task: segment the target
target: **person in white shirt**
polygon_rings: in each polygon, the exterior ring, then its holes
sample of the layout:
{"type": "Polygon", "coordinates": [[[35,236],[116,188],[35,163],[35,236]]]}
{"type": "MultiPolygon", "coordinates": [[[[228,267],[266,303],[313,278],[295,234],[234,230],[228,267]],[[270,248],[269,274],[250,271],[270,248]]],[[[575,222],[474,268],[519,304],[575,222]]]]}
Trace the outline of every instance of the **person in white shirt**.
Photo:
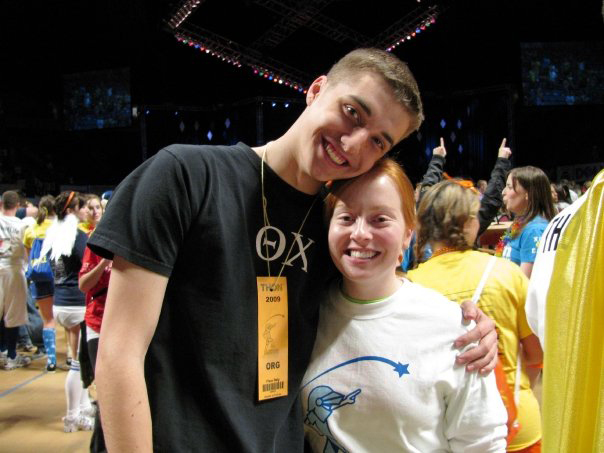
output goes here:
{"type": "Polygon", "coordinates": [[[366,174],[345,182],[337,183],[326,201],[326,217],[329,221],[329,252],[342,277],[332,283],[327,300],[320,309],[319,326],[309,368],[304,376],[301,393],[307,441],[315,452],[432,451],[501,452],[506,449],[507,417],[493,374],[470,373],[455,363],[459,351],[451,346],[458,336],[472,328],[472,324],[463,325],[461,308],[437,292],[397,277],[396,270],[409,243],[415,222],[414,190],[401,168],[391,159],[382,159],[366,174]]]}
{"type": "Polygon", "coordinates": [[[19,326],[27,324],[27,287],[25,277],[26,252],[22,241],[24,232],[28,224],[16,216],[19,205],[19,195],[14,191],[5,191],[2,196],[2,215],[0,215],[0,319],[2,324],[4,344],[0,345],[0,360],[6,370],[10,370],[29,365],[32,360],[28,357],[17,354],[16,349],[19,326]]]}

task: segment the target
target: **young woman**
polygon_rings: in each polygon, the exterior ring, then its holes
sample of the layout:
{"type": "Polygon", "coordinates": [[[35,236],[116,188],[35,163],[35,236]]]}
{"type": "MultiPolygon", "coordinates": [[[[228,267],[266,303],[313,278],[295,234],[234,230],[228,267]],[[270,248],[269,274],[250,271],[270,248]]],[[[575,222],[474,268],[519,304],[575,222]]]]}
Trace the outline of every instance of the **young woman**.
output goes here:
{"type": "MultiPolygon", "coordinates": [[[[54,283],[52,279],[48,281],[32,281],[30,285],[30,290],[32,297],[36,300],[43,322],[43,341],[47,356],[47,371],[53,372],[56,368],[56,353],[55,348],[56,344],[55,325],[55,321],[53,315],[53,303],[54,283]]],[[[38,214],[36,218],[36,223],[27,228],[24,235],[24,244],[28,252],[28,256],[35,240],[43,240],[49,227],[55,218],[54,197],[50,195],[46,195],[41,198],[38,206],[38,214]]]]}
{"type": "Polygon", "coordinates": [[[77,218],[79,222],[78,227],[87,234],[89,234],[90,230],[88,226],[87,226],[89,218],[88,199],[89,201],[90,194],[79,193],[77,197],[77,205],[76,209],[74,213],[77,218]]]}
{"type": "Polygon", "coordinates": [[[432,257],[407,274],[410,280],[436,290],[448,298],[459,303],[472,297],[491,261],[493,266],[487,276],[486,283],[480,295],[478,306],[495,321],[499,335],[499,352],[508,392],[519,401],[515,405],[520,429],[510,440],[507,451],[518,451],[535,453],[540,451],[541,430],[539,405],[531,389],[527,367],[538,366],[542,363],[543,353],[538,339],[532,332],[527,323],[524,306],[529,281],[518,266],[503,258],[494,258],[488,254],[472,250],[478,230],[477,216],[480,203],[478,195],[454,181],[444,181],[432,187],[424,196],[418,210],[418,256],[424,256],[422,250],[428,244],[433,251],[432,257]]]}
{"type": "Polygon", "coordinates": [[[459,306],[434,291],[397,277],[396,270],[408,245],[415,222],[414,190],[402,169],[392,160],[382,159],[366,174],[335,186],[326,201],[326,215],[329,220],[329,248],[331,256],[342,277],[330,287],[328,299],[321,308],[317,338],[301,391],[307,438],[314,451],[475,451],[488,452],[505,450],[506,414],[492,373],[486,376],[468,372],[455,364],[458,351],[451,347],[456,338],[472,326],[461,326],[462,313],[459,306]]]}
{"type": "MultiPolygon", "coordinates": [[[[110,277],[112,261],[102,258],[86,248],[83,256],[82,265],[79,275],[79,289],[86,294],[86,310],[85,317],[87,346],[93,373],[95,369],[100,331],[110,277]]],[[[101,218],[103,212],[100,198],[95,195],[91,195],[88,200],[88,224],[91,235],[101,218]]],[[[98,413],[97,415],[91,440],[91,451],[106,451],[98,413]]]]}
{"type": "Polygon", "coordinates": [[[548,177],[541,169],[530,166],[514,168],[508,175],[506,186],[502,193],[507,210],[515,215],[515,219],[512,225],[502,237],[497,247],[496,254],[510,260],[519,265],[522,271],[530,278],[540,238],[548,223],[555,215],[550,183],[548,177]]]}
{"type": "Polygon", "coordinates": [[[64,432],[72,432],[80,430],[91,430],[93,426],[93,420],[90,416],[93,412],[88,394],[83,388],[77,356],[80,330],[80,323],[84,320],[85,308],[85,298],[78,286],[78,274],[80,270],[87,239],[87,235],[78,228],[78,219],[75,214],[78,206],[78,193],[73,192],[62,192],[55,200],[55,206],[56,218],[47,231],[41,254],[50,256],[54,277],[54,293],[53,314],[56,321],[67,329],[69,345],[74,354],[65,384],[67,403],[67,414],[64,418],[64,432]]]}
{"type": "Polygon", "coordinates": [[[95,194],[88,194],[79,197],[83,204],[78,213],[78,217],[81,221],[78,227],[89,236],[93,230],[94,230],[102,215],[103,210],[100,197],[95,194]]]}
{"type": "Polygon", "coordinates": [[[572,203],[569,192],[568,187],[561,184],[557,184],[551,183],[551,190],[552,198],[556,212],[560,212],[567,207],[572,203]]]}

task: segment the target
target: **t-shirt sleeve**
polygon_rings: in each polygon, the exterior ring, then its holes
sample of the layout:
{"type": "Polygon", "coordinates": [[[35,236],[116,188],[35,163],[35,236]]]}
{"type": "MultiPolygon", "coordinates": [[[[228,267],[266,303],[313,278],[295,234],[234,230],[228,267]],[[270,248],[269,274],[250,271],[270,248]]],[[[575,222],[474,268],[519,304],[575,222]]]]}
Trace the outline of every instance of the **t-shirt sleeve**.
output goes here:
{"type": "Polygon", "coordinates": [[[24,233],[23,239],[23,243],[26,248],[31,249],[33,244],[34,236],[34,231],[33,233],[34,226],[31,226],[27,227],[24,233]]]}
{"type": "Polygon", "coordinates": [[[473,452],[477,453],[492,452],[505,452],[507,430],[506,426],[507,414],[497,387],[494,373],[483,376],[476,372],[462,372],[464,384],[446,397],[445,426],[445,435],[449,441],[451,452],[473,452]]]}
{"type": "Polygon", "coordinates": [[[82,266],[79,273],[79,278],[91,271],[100,261],[99,256],[92,252],[90,248],[86,247],[84,253],[82,260],[82,266]]]}
{"type": "Polygon", "coordinates": [[[540,239],[547,225],[546,223],[528,224],[522,234],[522,238],[520,246],[520,262],[533,263],[535,260],[540,239]]]}
{"type": "Polygon", "coordinates": [[[88,244],[92,251],[104,258],[112,259],[117,255],[134,264],[164,276],[169,277],[177,257],[178,252],[192,221],[198,200],[204,190],[203,181],[205,170],[201,165],[202,159],[195,159],[190,155],[195,151],[179,145],[174,145],[160,151],[132,172],[116,189],[99,224],[90,237],[88,244]]]}

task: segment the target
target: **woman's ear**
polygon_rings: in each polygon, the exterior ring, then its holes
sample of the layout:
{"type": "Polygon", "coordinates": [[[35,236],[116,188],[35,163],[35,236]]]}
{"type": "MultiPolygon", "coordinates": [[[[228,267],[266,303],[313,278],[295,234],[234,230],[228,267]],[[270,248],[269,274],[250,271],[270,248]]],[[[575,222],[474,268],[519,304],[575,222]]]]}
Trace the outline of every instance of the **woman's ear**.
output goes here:
{"type": "Polygon", "coordinates": [[[414,230],[412,229],[407,229],[404,234],[403,241],[403,250],[407,250],[408,249],[412,238],[414,233],[414,230]]]}

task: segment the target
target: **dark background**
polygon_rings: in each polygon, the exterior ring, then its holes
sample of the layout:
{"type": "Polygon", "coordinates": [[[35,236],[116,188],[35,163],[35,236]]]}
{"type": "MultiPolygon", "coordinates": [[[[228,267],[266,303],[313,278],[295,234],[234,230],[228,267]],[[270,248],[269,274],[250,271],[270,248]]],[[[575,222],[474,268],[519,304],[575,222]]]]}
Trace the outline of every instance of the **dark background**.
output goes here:
{"type": "MultiPolygon", "coordinates": [[[[240,139],[253,146],[281,135],[303,108],[304,94],[256,76],[246,64],[239,68],[177,41],[167,22],[181,2],[130,0],[83,1],[49,0],[43,2],[1,1],[0,10],[0,185],[20,185],[29,196],[58,191],[61,185],[114,186],[139,163],[168,143],[231,143],[240,139]],[[70,131],[65,80],[73,80],[74,74],[124,69],[129,75],[131,103],[138,113],[129,126],[70,131]]],[[[262,60],[279,62],[300,76],[306,86],[346,52],[361,45],[375,45],[377,38],[404,17],[436,5],[440,9],[436,22],[414,38],[392,52],[408,63],[418,80],[424,99],[426,120],[420,131],[398,147],[398,156],[415,182],[422,176],[437,138],[444,135],[448,151],[447,170],[452,175],[487,178],[502,138],[507,136],[515,164],[541,166],[555,180],[560,166],[604,162],[604,105],[600,103],[585,105],[525,106],[522,91],[521,42],[576,43],[581,46],[603,45],[604,29],[601,1],[584,0],[556,5],[548,1],[379,1],[311,0],[306,2],[258,0],[204,0],[180,27],[227,40],[262,60]],[[276,28],[287,23],[298,22],[277,44],[267,44],[276,28]],[[331,30],[320,32],[316,23],[332,25],[331,30]],[[339,30],[352,34],[339,40],[334,37],[339,30]]]]}

